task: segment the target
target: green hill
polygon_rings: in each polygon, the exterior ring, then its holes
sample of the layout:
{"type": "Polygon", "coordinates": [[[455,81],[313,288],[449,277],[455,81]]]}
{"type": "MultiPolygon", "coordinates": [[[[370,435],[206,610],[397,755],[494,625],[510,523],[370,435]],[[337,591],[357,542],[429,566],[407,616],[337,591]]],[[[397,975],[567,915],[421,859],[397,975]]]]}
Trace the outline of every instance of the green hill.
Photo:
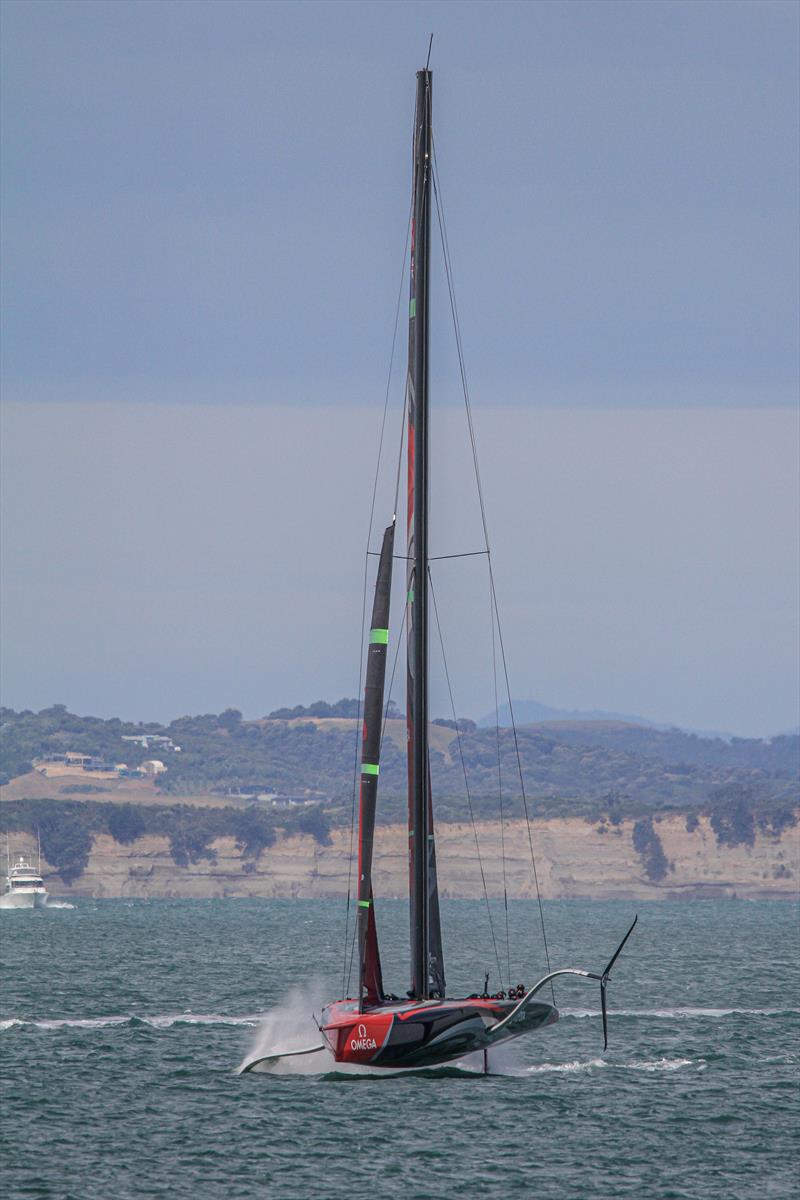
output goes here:
{"type": "MultiPolygon", "coordinates": [[[[57,705],[37,713],[0,709],[0,782],[16,781],[3,791],[5,829],[40,831],[43,851],[65,881],[77,879],[85,868],[94,836],[105,832],[124,844],[144,833],[167,835],[173,859],[178,866],[213,856],[213,839],[233,835],[250,862],[277,838],[305,832],[325,843],[333,826],[350,824],[361,726],[343,703],[315,706],[320,716],[283,709],[284,715],[246,722],[237,710],[178,719],[165,726],[78,716],[57,705]],[[34,762],[70,752],[133,768],[146,759],[159,757],[168,769],[134,793],[89,772],[59,779],[30,774],[34,762]],[[266,792],[279,800],[260,802],[255,798],[266,792]],[[140,744],[147,737],[166,739],[159,744],[140,744]],[[288,797],[302,798],[303,805],[288,805],[288,797]]],[[[530,816],[579,816],[598,823],[603,833],[627,817],[635,818],[635,846],[651,872],[659,867],[660,843],[652,822],[665,812],[685,812],[687,831],[697,826],[698,814],[708,814],[718,844],[753,846],[757,830],[776,835],[797,822],[799,737],[790,735],[768,741],[707,739],[673,730],[667,732],[615,722],[558,722],[512,730],[479,729],[470,721],[437,721],[431,726],[431,770],[438,822],[497,817],[502,806],[506,819],[523,816],[521,774],[530,816]]],[[[385,823],[406,820],[406,722],[398,717],[388,720],[382,753],[379,819],[385,823]]]]}
{"type": "MultiPolygon", "coordinates": [[[[498,812],[500,788],[509,812],[519,810],[522,788],[515,750],[518,746],[524,791],[536,813],[593,813],[604,810],[633,815],[652,808],[699,809],[736,796],[755,806],[777,807],[797,803],[800,738],[791,735],[764,741],[753,739],[707,739],[675,730],[667,732],[615,722],[566,722],[524,727],[516,731],[478,728],[464,720],[458,733],[449,722],[437,722],[431,730],[431,773],[439,820],[462,819],[468,812],[467,789],[476,815],[492,815],[498,812]]],[[[34,713],[0,709],[0,769],[3,783],[30,770],[34,760],[70,750],[134,768],[145,759],[160,758],[169,769],[157,780],[160,793],[175,800],[203,792],[304,795],[349,814],[357,754],[358,724],[353,716],[338,716],[280,716],[247,722],[237,710],[180,718],[165,726],[77,716],[59,705],[34,713]],[[180,750],[136,744],[123,738],[144,735],[168,737],[180,750]]],[[[405,722],[389,719],[382,753],[380,813],[383,820],[398,819],[404,811],[406,783],[405,722]]],[[[350,701],[323,707],[340,711],[350,701]]]]}

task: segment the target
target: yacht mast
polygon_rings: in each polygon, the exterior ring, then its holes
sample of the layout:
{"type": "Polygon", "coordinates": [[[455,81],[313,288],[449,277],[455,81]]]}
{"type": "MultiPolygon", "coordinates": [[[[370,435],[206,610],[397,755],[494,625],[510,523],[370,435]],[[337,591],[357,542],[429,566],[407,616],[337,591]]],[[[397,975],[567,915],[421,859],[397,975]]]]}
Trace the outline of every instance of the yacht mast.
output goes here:
{"type": "Polygon", "coordinates": [[[408,415],[408,692],[407,717],[409,728],[409,858],[411,961],[411,997],[425,999],[431,994],[429,965],[430,957],[430,799],[428,739],[428,502],[429,498],[428,453],[429,327],[428,292],[430,249],[431,127],[431,71],[418,71],[414,131],[414,172],[409,323],[408,415]]]}

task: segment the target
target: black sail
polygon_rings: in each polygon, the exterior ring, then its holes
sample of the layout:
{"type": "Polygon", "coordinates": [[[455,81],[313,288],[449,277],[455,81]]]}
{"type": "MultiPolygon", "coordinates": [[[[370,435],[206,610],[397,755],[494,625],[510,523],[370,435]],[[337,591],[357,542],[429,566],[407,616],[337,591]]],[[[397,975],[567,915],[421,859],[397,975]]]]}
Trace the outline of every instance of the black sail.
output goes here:
{"type": "Polygon", "coordinates": [[[431,72],[418,71],[414,133],[414,155],[407,394],[408,416],[408,595],[408,663],[407,682],[411,992],[414,999],[445,995],[445,981],[439,913],[429,767],[428,726],[428,534],[429,514],[428,447],[429,310],[428,304],[431,174],[431,72]]]}
{"type": "Polygon", "coordinates": [[[432,799],[432,792],[430,784],[430,771],[428,771],[428,874],[427,878],[428,900],[428,917],[429,931],[428,942],[429,976],[431,994],[440,997],[444,997],[446,984],[445,978],[439,905],[432,799]]]}
{"type": "Polygon", "coordinates": [[[358,889],[357,933],[359,954],[359,999],[362,1004],[379,1004],[383,998],[383,986],[372,890],[372,865],[380,751],[383,719],[385,674],[388,649],[388,635],[395,522],[384,531],[376,582],[369,639],[365,688],[359,812],[358,889]]]}

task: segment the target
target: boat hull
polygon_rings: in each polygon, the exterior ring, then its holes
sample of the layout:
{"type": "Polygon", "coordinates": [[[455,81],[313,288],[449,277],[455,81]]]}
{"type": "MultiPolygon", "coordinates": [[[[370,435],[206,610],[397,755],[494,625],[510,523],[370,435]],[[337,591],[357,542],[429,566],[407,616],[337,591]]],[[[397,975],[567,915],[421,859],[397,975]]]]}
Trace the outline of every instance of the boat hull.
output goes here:
{"type": "Polygon", "coordinates": [[[393,1069],[441,1065],[558,1021],[558,1011],[547,1003],[533,1003],[528,1006],[523,1017],[507,1030],[493,1037],[492,1030],[517,1007],[517,1001],[469,998],[389,1003],[359,1012],[357,1000],[345,1000],[329,1005],[323,1012],[320,1028],[337,1062],[393,1069]]]}
{"type": "Polygon", "coordinates": [[[17,890],[0,896],[0,909],[23,909],[44,908],[47,902],[47,891],[25,891],[17,890]]]}

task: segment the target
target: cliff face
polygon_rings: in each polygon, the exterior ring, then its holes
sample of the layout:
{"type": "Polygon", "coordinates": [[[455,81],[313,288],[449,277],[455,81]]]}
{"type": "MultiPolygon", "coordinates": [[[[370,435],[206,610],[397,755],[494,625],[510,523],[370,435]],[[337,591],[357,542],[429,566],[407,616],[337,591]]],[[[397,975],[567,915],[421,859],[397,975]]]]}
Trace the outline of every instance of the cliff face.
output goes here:
{"type": "MultiPolygon", "coordinates": [[[[654,824],[669,866],[662,880],[651,880],[633,843],[633,821],[605,828],[579,819],[551,819],[531,823],[540,887],[544,898],[645,899],[692,897],[797,898],[800,878],[800,829],[785,830],[781,837],[758,833],[753,846],[719,846],[706,817],[689,833],[683,816],[671,816],[654,824]]],[[[217,863],[204,860],[181,869],[171,860],[168,839],[149,835],[125,847],[106,835],[96,837],[87,869],[72,887],[66,887],[50,868],[44,871],[52,895],[79,895],[104,898],[340,897],[346,894],[350,837],[348,830],[334,830],[330,845],[324,847],[308,836],[281,839],[255,861],[243,858],[232,838],[220,838],[212,844],[217,863]]],[[[441,894],[454,898],[477,898],[483,894],[473,832],[470,825],[448,824],[436,829],[441,894]]],[[[401,826],[380,827],[376,841],[375,894],[401,897],[407,893],[407,831],[401,826]]],[[[505,823],[506,878],[509,897],[528,897],[535,894],[526,826],[522,821],[505,823]]],[[[501,833],[498,822],[477,825],[484,870],[490,894],[502,896],[501,833]]]]}

